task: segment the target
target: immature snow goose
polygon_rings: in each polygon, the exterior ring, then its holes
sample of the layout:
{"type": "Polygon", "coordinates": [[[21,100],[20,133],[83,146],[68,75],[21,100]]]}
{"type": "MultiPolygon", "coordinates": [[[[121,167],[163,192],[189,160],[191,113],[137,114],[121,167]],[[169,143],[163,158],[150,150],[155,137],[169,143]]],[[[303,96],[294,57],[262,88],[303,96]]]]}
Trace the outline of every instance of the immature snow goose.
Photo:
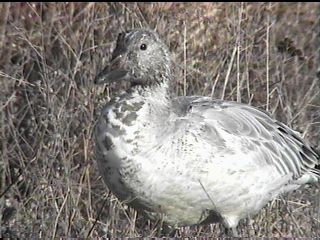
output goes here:
{"type": "Polygon", "coordinates": [[[206,97],[195,96],[175,97],[170,90],[171,83],[174,78],[168,48],[154,31],[146,29],[137,29],[119,34],[116,47],[112,55],[111,62],[95,79],[95,83],[109,83],[117,81],[128,81],[132,86],[125,92],[111,100],[104,108],[95,128],[96,156],[100,172],[110,190],[120,199],[152,218],[162,218],[169,225],[175,227],[198,224],[209,219],[221,220],[225,227],[235,229],[240,219],[256,213],[270,201],[282,193],[296,189],[303,184],[319,180],[320,171],[316,167],[319,163],[319,156],[299,134],[255,107],[235,102],[216,100],[206,97]]]}

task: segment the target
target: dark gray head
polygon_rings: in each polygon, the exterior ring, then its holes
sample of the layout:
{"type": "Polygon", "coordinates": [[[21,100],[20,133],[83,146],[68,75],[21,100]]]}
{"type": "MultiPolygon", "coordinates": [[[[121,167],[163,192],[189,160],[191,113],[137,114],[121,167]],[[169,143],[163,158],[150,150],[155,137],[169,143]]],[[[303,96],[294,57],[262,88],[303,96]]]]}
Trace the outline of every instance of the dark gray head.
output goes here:
{"type": "Polygon", "coordinates": [[[135,29],[119,34],[118,37],[116,47],[112,55],[110,63],[102,72],[98,74],[95,80],[96,84],[104,83],[108,83],[123,80],[130,81],[134,85],[149,85],[158,84],[170,78],[171,72],[171,65],[168,47],[163,43],[156,32],[148,29],[135,29]]]}

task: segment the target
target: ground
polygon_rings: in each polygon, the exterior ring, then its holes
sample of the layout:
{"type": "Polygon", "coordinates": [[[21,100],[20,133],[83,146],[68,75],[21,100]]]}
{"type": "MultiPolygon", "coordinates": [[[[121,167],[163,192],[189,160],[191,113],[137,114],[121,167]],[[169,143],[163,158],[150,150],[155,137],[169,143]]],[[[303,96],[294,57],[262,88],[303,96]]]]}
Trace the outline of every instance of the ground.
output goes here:
{"type": "MultiPolygon", "coordinates": [[[[0,237],[38,238],[71,237],[157,237],[161,235],[159,223],[149,221],[110,193],[99,175],[94,156],[92,130],[101,108],[117,91],[116,87],[94,86],[93,81],[95,75],[107,63],[119,32],[134,27],[147,27],[155,29],[170,47],[176,67],[175,88],[177,95],[200,95],[244,102],[268,111],[277,119],[302,133],[303,137],[317,148],[320,144],[320,79],[319,49],[320,3],[314,3],[114,3],[2,3],[0,7],[0,105],[0,150],[1,157],[0,168],[0,237]]],[[[306,186],[290,194],[274,200],[256,216],[241,221],[237,230],[240,236],[297,237],[320,237],[320,201],[319,184],[306,186]]],[[[218,224],[180,228],[175,234],[184,237],[205,237],[224,236],[223,228],[218,224]]]]}

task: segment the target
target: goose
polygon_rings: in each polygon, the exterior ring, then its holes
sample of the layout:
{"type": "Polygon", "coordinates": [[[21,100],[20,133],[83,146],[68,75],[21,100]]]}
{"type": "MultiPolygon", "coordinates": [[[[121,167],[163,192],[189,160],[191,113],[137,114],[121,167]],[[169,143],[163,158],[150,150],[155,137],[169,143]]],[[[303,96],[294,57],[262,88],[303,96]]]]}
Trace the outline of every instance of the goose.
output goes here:
{"type": "Polygon", "coordinates": [[[174,79],[169,49],[156,32],[149,29],[134,29],[119,34],[110,62],[94,79],[95,84],[108,84],[123,81],[130,83],[130,87],[110,100],[102,110],[94,129],[96,161],[101,175],[108,188],[121,200],[152,219],[162,219],[166,224],[175,228],[219,221],[236,235],[236,228],[240,220],[254,215],[269,202],[281,194],[297,189],[304,184],[318,181],[320,177],[319,162],[319,155],[298,133],[282,123],[274,119],[266,112],[252,106],[232,101],[215,100],[209,97],[199,96],[175,96],[172,91],[174,79]]]}

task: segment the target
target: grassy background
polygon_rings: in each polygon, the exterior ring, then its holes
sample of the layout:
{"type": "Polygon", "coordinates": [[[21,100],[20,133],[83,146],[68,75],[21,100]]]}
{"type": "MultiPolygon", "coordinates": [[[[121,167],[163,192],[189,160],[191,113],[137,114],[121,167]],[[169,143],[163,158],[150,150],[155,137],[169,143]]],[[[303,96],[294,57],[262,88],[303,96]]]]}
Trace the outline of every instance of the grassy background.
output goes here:
{"type": "MultiPolygon", "coordinates": [[[[0,146],[1,151],[0,174],[0,236],[28,238],[83,237],[159,236],[158,225],[148,220],[123,204],[110,193],[99,176],[93,152],[92,130],[101,107],[114,94],[116,89],[93,85],[93,77],[108,61],[118,33],[122,30],[138,27],[155,28],[169,46],[176,64],[175,89],[178,95],[202,95],[244,102],[267,110],[275,117],[299,132],[316,147],[320,146],[320,75],[319,54],[320,38],[319,31],[319,3],[205,3],[201,4],[163,3],[143,4],[119,3],[7,3],[0,5],[0,101],[1,105],[0,146]]],[[[240,222],[238,231],[241,236],[298,237],[320,237],[320,217],[319,184],[307,186],[273,201],[258,215],[240,222]]],[[[180,236],[222,236],[220,224],[181,228],[176,234],[180,236]]]]}

